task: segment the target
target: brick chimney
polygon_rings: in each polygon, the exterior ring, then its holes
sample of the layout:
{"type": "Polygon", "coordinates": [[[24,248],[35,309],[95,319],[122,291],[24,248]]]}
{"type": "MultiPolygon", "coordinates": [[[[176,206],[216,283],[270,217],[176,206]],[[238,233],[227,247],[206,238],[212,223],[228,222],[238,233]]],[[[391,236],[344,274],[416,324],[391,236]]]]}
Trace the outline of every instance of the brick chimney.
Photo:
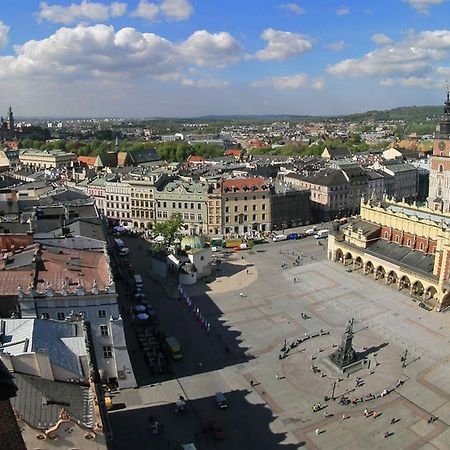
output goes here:
{"type": "Polygon", "coordinates": [[[27,450],[11,404],[9,398],[16,396],[17,388],[14,383],[11,374],[0,360],[0,439],[1,447],[10,450],[27,450]]]}

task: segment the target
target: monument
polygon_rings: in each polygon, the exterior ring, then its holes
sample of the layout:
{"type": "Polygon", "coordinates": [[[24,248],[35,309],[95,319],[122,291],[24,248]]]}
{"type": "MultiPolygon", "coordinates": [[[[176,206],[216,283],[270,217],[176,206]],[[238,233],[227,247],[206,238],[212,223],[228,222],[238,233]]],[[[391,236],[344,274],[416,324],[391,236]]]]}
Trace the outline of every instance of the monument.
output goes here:
{"type": "Polygon", "coordinates": [[[353,327],[354,323],[354,317],[347,322],[342,338],[341,344],[335,352],[329,356],[330,360],[344,372],[351,368],[356,369],[363,360],[359,358],[357,353],[353,348],[352,343],[354,335],[353,327]]]}

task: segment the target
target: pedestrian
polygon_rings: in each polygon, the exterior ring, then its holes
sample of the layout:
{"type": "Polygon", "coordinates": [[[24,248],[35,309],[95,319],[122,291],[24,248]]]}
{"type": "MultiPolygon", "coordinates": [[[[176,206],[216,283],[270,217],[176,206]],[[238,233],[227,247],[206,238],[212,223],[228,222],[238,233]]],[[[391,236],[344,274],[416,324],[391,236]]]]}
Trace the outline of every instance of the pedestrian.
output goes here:
{"type": "Polygon", "coordinates": [[[249,274],[249,270],[247,268],[246,270],[247,276],[249,274]]]}
{"type": "Polygon", "coordinates": [[[315,433],[317,437],[320,433],[320,430],[318,429],[317,430],[316,428],[315,433]]]}
{"type": "Polygon", "coordinates": [[[328,413],[326,410],[324,413],[324,417],[325,419],[328,418],[328,413]]]}
{"type": "Polygon", "coordinates": [[[368,415],[368,411],[367,407],[364,411],[364,416],[367,417],[368,415]]]}
{"type": "Polygon", "coordinates": [[[390,436],[390,432],[388,431],[387,430],[384,434],[384,438],[386,438],[390,436]]]}
{"type": "Polygon", "coordinates": [[[244,295],[241,291],[240,296],[242,299],[244,296],[244,295]]]}
{"type": "Polygon", "coordinates": [[[254,381],[252,379],[250,382],[251,387],[255,386],[254,385],[254,381]]]}
{"type": "Polygon", "coordinates": [[[342,415],[342,420],[345,420],[347,417],[345,413],[342,415]]]}
{"type": "Polygon", "coordinates": [[[278,372],[275,376],[275,377],[278,381],[279,379],[280,378],[278,372]]]}
{"type": "Polygon", "coordinates": [[[391,422],[391,426],[392,425],[396,423],[396,419],[394,418],[392,418],[390,424],[391,422]]]}

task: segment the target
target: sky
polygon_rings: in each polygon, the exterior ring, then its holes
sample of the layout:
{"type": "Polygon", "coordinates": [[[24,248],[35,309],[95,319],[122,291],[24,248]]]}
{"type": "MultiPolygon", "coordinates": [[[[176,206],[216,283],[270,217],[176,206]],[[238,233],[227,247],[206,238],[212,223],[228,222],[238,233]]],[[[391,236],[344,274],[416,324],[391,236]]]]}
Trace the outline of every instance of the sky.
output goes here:
{"type": "Polygon", "coordinates": [[[443,103],[450,71],[450,0],[113,0],[15,0],[3,2],[0,12],[0,114],[5,115],[10,104],[17,116],[110,117],[190,117],[205,115],[291,114],[332,115],[416,105],[437,105],[443,103]]]}

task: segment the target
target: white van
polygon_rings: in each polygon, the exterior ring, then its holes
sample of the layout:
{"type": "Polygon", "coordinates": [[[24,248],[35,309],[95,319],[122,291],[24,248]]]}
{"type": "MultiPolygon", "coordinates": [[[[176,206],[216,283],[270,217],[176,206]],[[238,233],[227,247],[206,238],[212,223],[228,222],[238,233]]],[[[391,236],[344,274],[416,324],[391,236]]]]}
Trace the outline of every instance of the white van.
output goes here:
{"type": "Polygon", "coordinates": [[[305,234],[308,236],[315,235],[317,231],[317,228],[314,226],[315,227],[305,230],[305,234]]]}
{"type": "Polygon", "coordinates": [[[287,240],[287,237],[283,234],[279,235],[275,235],[273,238],[273,241],[276,242],[283,241],[287,240]]]}
{"type": "Polygon", "coordinates": [[[318,231],[315,236],[316,239],[320,239],[327,238],[329,234],[329,230],[327,229],[323,229],[318,231]]]}
{"type": "Polygon", "coordinates": [[[135,274],[134,277],[135,285],[136,289],[142,289],[143,287],[143,283],[142,278],[140,274],[135,274]]]}

